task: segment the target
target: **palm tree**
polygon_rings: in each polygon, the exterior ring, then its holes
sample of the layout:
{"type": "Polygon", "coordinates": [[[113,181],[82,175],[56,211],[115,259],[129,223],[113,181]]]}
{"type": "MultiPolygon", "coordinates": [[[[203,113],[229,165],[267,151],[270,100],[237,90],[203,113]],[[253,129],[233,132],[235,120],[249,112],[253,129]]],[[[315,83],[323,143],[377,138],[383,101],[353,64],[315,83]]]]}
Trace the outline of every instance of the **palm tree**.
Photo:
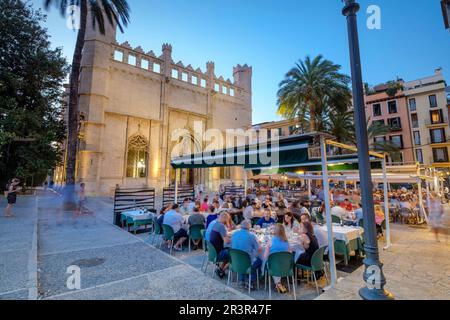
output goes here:
{"type": "MultiPolygon", "coordinates": [[[[372,122],[370,125],[368,123],[368,136],[370,145],[369,146],[370,149],[377,152],[389,154],[389,155],[393,156],[399,152],[400,148],[395,144],[390,141],[386,140],[387,141],[378,142],[374,141],[374,137],[383,136],[391,132],[391,128],[388,126],[372,122]]],[[[369,118],[368,122],[371,120],[369,118]]]]}
{"type": "Polygon", "coordinates": [[[337,112],[331,111],[328,116],[326,129],[323,131],[333,136],[337,142],[344,143],[351,143],[355,141],[355,135],[353,115],[352,111],[341,112],[337,112]]]}
{"type": "Polygon", "coordinates": [[[78,87],[79,89],[78,81],[79,77],[87,23],[88,10],[91,11],[92,20],[91,22],[94,28],[98,26],[100,32],[105,35],[105,16],[111,25],[117,25],[123,33],[123,29],[122,25],[126,26],[129,21],[129,6],[126,0],[44,0],[44,5],[47,11],[52,4],[59,9],[62,16],[64,16],[68,6],[75,5],[80,9],[80,21],[71,68],[70,81],[70,86],[68,110],[68,126],[67,149],[66,176],[66,204],[73,203],[72,195],[75,182],[75,171],[77,150],[78,128],[78,87]]]}
{"type": "Polygon", "coordinates": [[[325,103],[333,104],[337,106],[348,105],[351,96],[349,87],[350,79],[347,75],[340,73],[341,66],[323,58],[322,54],[312,59],[308,55],[304,61],[300,60],[293,69],[286,74],[285,78],[280,84],[280,88],[277,94],[278,98],[278,113],[282,116],[289,119],[294,119],[303,116],[307,116],[309,120],[309,130],[312,132],[318,130],[318,116],[326,107],[325,103]]]}

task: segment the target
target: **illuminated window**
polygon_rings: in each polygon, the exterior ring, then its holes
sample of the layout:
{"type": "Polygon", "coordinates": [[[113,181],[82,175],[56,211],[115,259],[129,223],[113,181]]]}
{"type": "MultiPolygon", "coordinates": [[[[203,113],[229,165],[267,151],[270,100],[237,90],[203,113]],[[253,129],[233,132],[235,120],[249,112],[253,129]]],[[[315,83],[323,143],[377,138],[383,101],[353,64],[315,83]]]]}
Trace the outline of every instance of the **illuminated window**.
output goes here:
{"type": "Polygon", "coordinates": [[[184,72],[182,74],[182,81],[183,81],[187,82],[188,80],[188,74],[184,72]]]}
{"type": "Polygon", "coordinates": [[[191,78],[191,83],[195,85],[198,85],[198,77],[193,75],[191,78]]]}
{"type": "Polygon", "coordinates": [[[127,177],[134,178],[145,178],[147,174],[148,154],[148,143],[145,137],[140,135],[136,135],[131,137],[128,143],[127,162],[127,169],[126,173],[127,177]]]}
{"type": "Polygon", "coordinates": [[[162,72],[161,71],[161,65],[157,63],[154,63],[153,66],[153,72],[158,73],[162,72]]]}
{"type": "Polygon", "coordinates": [[[235,92],[233,88],[230,88],[230,95],[234,97],[235,96],[235,92]]]}
{"type": "Polygon", "coordinates": [[[206,80],[205,79],[201,79],[201,87],[205,88],[206,86],[206,80]]]}
{"type": "Polygon", "coordinates": [[[216,84],[215,82],[214,89],[216,92],[220,92],[220,86],[217,82],[216,84]]]}
{"type": "Polygon", "coordinates": [[[172,78],[178,79],[179,73],[180,72],[176,69],[172,69],[172,78]]]}

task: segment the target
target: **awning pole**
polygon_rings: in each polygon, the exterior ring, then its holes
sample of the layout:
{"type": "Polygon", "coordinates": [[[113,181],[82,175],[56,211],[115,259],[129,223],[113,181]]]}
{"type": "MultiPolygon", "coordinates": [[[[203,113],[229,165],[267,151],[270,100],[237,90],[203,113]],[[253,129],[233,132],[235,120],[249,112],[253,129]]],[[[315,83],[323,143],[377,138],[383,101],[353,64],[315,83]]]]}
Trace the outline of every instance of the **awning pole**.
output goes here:
{"type": "Polygon", "coordinates": [[[383,175],[383,180],[384,200],[385,219],[386,223],[386,245],[383,249],[387,250],[391,245],[390,228],[390,214],[389,209],[388,188],[387,175],[386,160],[384,156],[382,163],[383,175]]]}
{"type": "Polygon", "coordinates": [[[178,179],[179,169],[175,169],[175,193],[174,200],[175,204],[178,204],[178,179]]]}
{"type": "Polygon", "coordinates": [[[327,164],[326,147],[325,138],[321,135],[320,145],[321,143],[321,156],[323,179],[324,196],[326,215],[326,219],[328,238],[328,248],[330,265],[331,281],[330,285],[332,289],[337,281],[337,276],[334,245],[334,240],[332,226],[331,208],[330,201],[330,195],[327,164]]]}
{"type": "Polygon", "coordinates": [[[308,200],[311,200],[312,193],[311,190],[311,180],[309,179],[307,179],[307,186],[308,196],[308,200]]]}
{"type": "Polygon", "coordinates": [[[248,194],[247,190],[248,188],[248,181],[247,170],[243,169],[244,171],[244,188],[245,193],[244,194],[246,198],[248,194]]]}

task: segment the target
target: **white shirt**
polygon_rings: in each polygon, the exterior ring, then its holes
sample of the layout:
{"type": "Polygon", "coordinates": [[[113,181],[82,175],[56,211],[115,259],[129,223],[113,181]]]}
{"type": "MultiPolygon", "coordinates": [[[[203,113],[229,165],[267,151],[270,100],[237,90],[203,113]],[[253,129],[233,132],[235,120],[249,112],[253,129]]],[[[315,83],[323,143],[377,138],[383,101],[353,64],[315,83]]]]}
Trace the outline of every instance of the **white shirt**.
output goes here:
{"type": "Polygon", "coordinates": [[[184,222],[184,218],[176,211],[174,210],[170,210],[164,215],[163,224],[171,226],[175,234],[176,233],[181,229],[181,228],[184,222]]]}
{"type": "Polygon", "coordinates": [[[244,210],[243,215],[245,219],[250,220],[252,219],[253,215],[253,207],[251,206],[247,206],[244,210]]]}
{"type": "Polygon", "coordinates": [[[347,213],[345,209],[339,206],[336,206],[331,209],[331,214],[336,216],[342,219],[344,219],[346,217],[347,213]]]}
{"type": "Polygon", "coordinates": [[[328,237],[327,232],[326,232],[318,225],[313,223],[314,233],[317,239],[319,247],[327,246],[328,244],[328,237]]]}

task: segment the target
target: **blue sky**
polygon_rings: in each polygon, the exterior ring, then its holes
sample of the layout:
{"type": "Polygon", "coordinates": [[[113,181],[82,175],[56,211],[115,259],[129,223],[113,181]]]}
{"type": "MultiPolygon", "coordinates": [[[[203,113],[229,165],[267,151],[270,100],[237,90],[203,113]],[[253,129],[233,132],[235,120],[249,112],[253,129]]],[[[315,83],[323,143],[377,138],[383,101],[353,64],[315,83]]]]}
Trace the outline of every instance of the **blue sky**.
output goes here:
{"type": "MultiPolygon", "coordinates": [[[[325,58],[341,65],[344,73],[350,74],[346,22],[341,13],[342,5],[341,0],[151,0],[129,0],[131,11],[131,23],[123,35],[118,31],[118,42],[129,41],[133,47],[140,45],[146,51],[152,50],[158,55],[161,51],[161,44],[167,42],[173,45],[173,59],[205,70],[206,61],[215,61],[216,75],[232,79],[232,68],[237,64],[247,63],[253,67],[253,123],[276,120],[276,94],[280,81],[297,60],[309,55],[323,54],[325,58]]],[[[448,82],[450,74],[450,32],[444,29],[439,0],[358,0],[362,7],[359,16],[359,27],[364,81],[373,85],[400,77],[406,80],[412,80],[432,74],[437,66],[442,68],[448,82]],[[366,26],[366,20],[369,16],[366,12],[368,5],[378,5],[381,9],[381,30],[369,30],[366,26]]],[[[53,46],[62,47],[70,62],[76,36],[75,32],[66,28],[66,23],[55,8],[49,12],[45,25],[50,33],[53,46]]],[[[36,7],[42,6],[43,0],[31,0],[36,7]]]]}

